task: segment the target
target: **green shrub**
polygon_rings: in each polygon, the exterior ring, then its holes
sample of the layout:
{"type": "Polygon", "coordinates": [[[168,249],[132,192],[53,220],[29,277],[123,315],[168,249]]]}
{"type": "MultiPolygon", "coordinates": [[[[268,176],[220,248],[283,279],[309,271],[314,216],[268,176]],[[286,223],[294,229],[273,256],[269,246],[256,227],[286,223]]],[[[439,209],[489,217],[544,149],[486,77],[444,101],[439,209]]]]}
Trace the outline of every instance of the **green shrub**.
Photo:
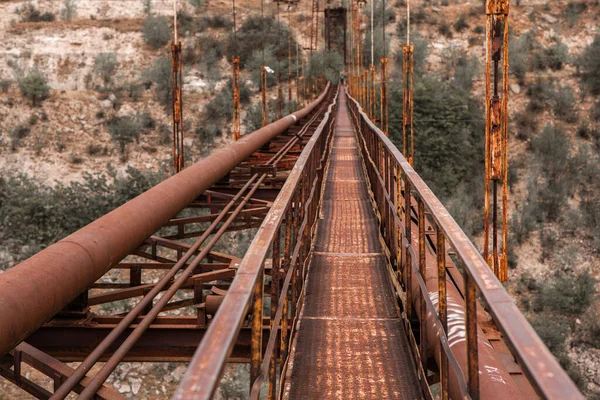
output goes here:
{"type": "Polygon", "coordinates": [[[22,96],[32,101],[33,106],[37,106],[37,101],[44,101],[49,95],[50,88],[44,75],[37,68],[24,75],[21,75],[18,79],[18,85],[22,96]]]}
{"type": "MultiPolygon", "coordinates": [[[[18,174],[10,172],[3,173],[0,177],[0,217],[4,239],[1,247],[18,256],[20,261],[59,240],[147,190],[161,181],[162,172],[152,173],[145,173],[129,167],[124,175],[119,175],[111,168],[107,174],[84,174],[82,182],[73,182],[66,186],[62,184],[48,185],[42,184],[24,174],[18,174]]],[[[8,265],[0,265],[0,269],[4,269],[8,265]]]]}
{"type": "Polygon", "coordinates": [[[325,74],[326,79],[336,84],[338,83],[340,74],[344,69],[344,65],[343,56],[338,52],[324,50],[320,52],[313,52],[312,57],[310,57],[308,71],[306,71],[306,76],[316,78],[325,74]]]}
{"type": "Polygon", "coordinates": [[[204,120],[209,121],[229,121],[232,117],[233,95],[231,85],[225,85],[219,93],[215,97],[215,98],[204,107],[203,116],[204,120]]]}
{"type": "Polygon", "coordinates": [[[154,85],[156,98],[163,106],[166,110],[170,110],[172,105],[172,97],[171,64],[172,62],[170,57],[162,57],[155,60],[153,64],[144,71],[143,78],[148,88],[154,85]]]}
{"type": "Polygon", "coordinates": [[[153,0],[142,0],[142,4],[144,13],[147,15],[151,14],[153,6],[153,0]]]}
{"type": "Polygon", "coordinates": [[[450,26],[445,20],[442,20],[438,27],[438,32],[442,35],[448,38],[452,38],[453,36],[450,26]]]}
{"type": "Polygon", "coordinates": [[[535,34],[532,30],[515,37],[514,31],[510,31],[509,46],[509,72],[512,74],[518,79],[520,84],[525,84],[525,79],[529,66],[529,55],[535,44],[535,34]]]}
{"type": "Polygon", "coordinates": [[[594,104],[590,111],[590,116],[591,120],[597,123],[600,122],[600,100],[597,100],[594,104]]]}
{"type": "Polygon", "coordinates": [[[205,3],[206,5],[206,0],[189,0],[189,4],[193,7],[197,9],[204,7],[205,3]]]}
{"type": "Polygon", "coordinates": [[[460,33],[469,27],[469,25],[467,21],[467,18],[465,14],[461,14],[455,23],[454,26],[455,31],[460,33]]]}
{"type": "Polygon", "coordinates": [[[548,79],[544,79],[538,77],[534,83],[528,87],[527,93],[530,98],[530,102],[527,107],[527,111],[535,113],[543,111],[546,107],[547,102],[549,102],[555,93],[554,82],[548,79]]]}
{"type": "MultiPolygon", "coordinates": [[[[247,70],[251,71],[251,80],[256,88],[260,88],[261,84],[261,68],[263,64],[270,67],[272,69],[276,69],[277,63],[274,53],[274,46],[268,45],[264,50],[258,49],[253,52],[249,60],[247,60],[246,65],[247,70]]],[[[267,87],[274,87],[277,83],[277,72],[273,73],[267,73],[267,87]]]]}
{"type": "MultiPolygon", "coordinates": [[[[415,159],[416,169],[420,175],[442,201],[446,201],[451,198],[459,184],[466,184],[466,192],[483,194],[483,190],[478,190],[476,186],[483,182],[483,177],[476,175],[473,171],[483,171],[484,159],[484,143],[481,139],[481,132],[485,130],[484,119],[479,100],[451,82],[443,82],[434,77],[426,76],[415,79],[414,98],[415,159]]],[[[402,150],[402,123],[403,91],[401,86],[395,82],[390,86],[390,139],[402,150]]],[[[475,202],[476,208],[482,209],[483,205],[478,198],[475,202]]]]}
{"type": "Polygon", "coordinates": [[[96,56],[94,63],[94,72],[101,78],[105,85],[108,85],[111,81],[116,71],[117,67],[117,62],[115,53],[101,53],[96,56]]]}
{"type": "Polygon", "coordinates": [[[21,22],[52,22],[56,19],[55,15],[49,12],[42,13],[31,3],[27,3],[21,8],[17,8],[16,13],[20,16],[21,22]]]}
{"type": "Polygon", "coordinates": [[[127,144],[131,143],[135,140],[139,140],[141,128],[134,120],[129,117],[123,117],[121,118],[114,118],[107,123],[107,128],[113,141],[117,143],[120,153],[125,154],[127,144]]]}
{"type": "Polygon", "coordinates": [[[581,13],[587,10],[588,6],[586,2],[582,1],[583,2],[571,1],[566,5],[565,13],[568,19],[570,27],[573,27],[577,21],[581,13]]]}
{"type": "Polygon", "coordinates": [[[596,281],[587,270],[575,275],[568,275],[560,272],[552,281],[543,288],[540,294],[542,298],[542,303],[544,307],[568,316],[582,314],[592,303],[594,298],[596,281]]]}
{"type": "Polygon", "coordinates": [[[61,18],[64,20],[70,21],[75,17],[77,10],[77,8],[75,4],[75,0],[64,0],[63,7],[60,12],[61,18]]]}
{"type": "Polygon", "coordinates": [[[484,33],[485,31],[485,27],[481,25],[477,25],[472,31],[474,33],[479,35],[484,33]]]}
{"type": "Polygon", "coordinates": [[[563,354],[565,342],[570,330],[568,322],[563,319],[565,318],[557,318],[556,316],[545,313],[541,314],[537,314],[530,319],[530,323],[549,350],[556,356],[563,354]]]}
{"type": "Polygon", "coordinates": [[[457,86],[462,88],[466,90],[472,89],[474,77],[479,74],[479,62],[476,56],[471,56],[470,59],[464,51],[459,57],[456,65],[454,77],[454,81],[457,86]]]}
{"type": "Polygon", "coordinates": [[[14,152],[20,145],[21,140],[29,136],[31,132],[31,130],[28,126],[24,125],[18,125],[11,129],[9,133],[11,141],[11,148],[14,152]]]}
{"type": "Polygon", "coordinates": [[[517,133],[516,137],[521,140],[527,140],[531,138],[533,134],[537,129],[537,119],[535,114],[531,112],[524,111],[519,113],[515,116],[517,128],[517,133]]]}
{"type": "Polygon", "coordinates": [[[530,187],[529,195],[534,196],[542,220],[555,221],[560,215],[573,191],[573,181],[569,175],[572,168],[570,154],[571,145],[569,140],[560,129],[548,124],[543,130],[532,142],[532,147],[534,151],[534,169],[531,174],[536,178],[530,187]],[[537,191],[534,195],[533,188],[537,191]]]}
{"type": "Polygon", "coordinates": [[[146,133],[151,130],[156,128],[156,122],[150,114],[146,112],[139,114],[136,119],[138,124],[141,128],[143,128],[146,133]]]}
{"type": "Polygon", "coordinates": [[[600,95],[600,34],[596,34],[592,44],[590,44],[576,60],[576,64],[580,73],[582,81],[584,84],[593,95],[600,95]]]}
{"type": "Polygon", "coordinates": [[[169,42],[171,38],[171,32],[166,17],[161,15],[159,16],[149,15],[146,19],[142,28],[142,35],[146,43],[154,49],[159,49],[169,42]]]}
{"type": "MultiPolygon", "coordinates": [[[[250,15],[244,22],[237,32],[237,53],[240,57],[240,68],[245,69],[254,51],[262,48],[263,39],[264,37],[264,43],[273,46],[273,53],[276,59],[281,61],[287,68],[288,46],[288,41],[279,39],[288,37],[289,26],[281,22],[278,23],[273,17],[263,17],[250,15]]],[[[227,55],[234,55],[234,44],[233,35],[230,34],[227,44],[227,55]]],[[[295,35],[292,34],[291,41],[291,48],[295,48],[297,44],[295,35]]],[[[275,65],[268,65],[272,68],[275,69],[275,65]]]]}
{"type": "Polygon", "coordinates": [[[3,93],[7,93],[10,88],[11,84],[11,81],[7,79],[0,79],[0,92],[3,93]]]}
{"type": "Polygon", "coordinates": [[[95,156],[101,154],[103,149],[101,145],[92,143],[89,143],[86,149],[87,154],[91,156],[95,156]]]}
{"type": "Polygon", "coordinates": [[[552,230],[546,229],[541,229],[539,232],[540,241],[540,245],[542,250],[540,256],[540,262],[544,262],[548,260],[554,253],[558,240],[558,236],[552,230]]]}
{"type": "Polygon", "coordinates": [[[560,86],[554,90],[552,95],[553,109],[557,117],[562,120],[573,123],[577,121],[577,114],[575,110],[576,99],[575,98],[573,89],[569,85],[560,86]]]}

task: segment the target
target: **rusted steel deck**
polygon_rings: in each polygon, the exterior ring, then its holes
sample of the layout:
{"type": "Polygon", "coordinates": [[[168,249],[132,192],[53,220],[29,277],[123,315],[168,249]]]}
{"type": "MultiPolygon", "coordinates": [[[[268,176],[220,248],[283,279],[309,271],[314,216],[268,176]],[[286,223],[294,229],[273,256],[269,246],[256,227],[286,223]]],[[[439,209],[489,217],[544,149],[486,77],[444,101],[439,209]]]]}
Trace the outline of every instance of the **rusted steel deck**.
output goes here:
{"type": "Polygon", "coordinates": [[[291,375],[290,399],[376,399],[389,398],[414,399],[422,397],[403,324],[399,317],[388,278],[378,232],[378,223],[369,198],[369,194],[356,139],[350,121],[345,96],[340,96],[337,113],[335,134],[323,199],[315,247],[309,273],[303,311],[299,326],[291,375]]]}

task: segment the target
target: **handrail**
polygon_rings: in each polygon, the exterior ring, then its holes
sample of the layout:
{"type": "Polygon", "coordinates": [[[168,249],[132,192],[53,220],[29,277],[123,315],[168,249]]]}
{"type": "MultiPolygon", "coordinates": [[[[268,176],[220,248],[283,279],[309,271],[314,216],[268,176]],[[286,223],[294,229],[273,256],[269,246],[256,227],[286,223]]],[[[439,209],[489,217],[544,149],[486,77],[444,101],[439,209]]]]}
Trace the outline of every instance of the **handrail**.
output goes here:
{"type": "Polygon", "coordinates": [[[217,151],[65,238],[43,250],[0,275],[0,356],[4,355],[64,308],[79,295],[87,290],[91,285],[199,196],[266,143],[306,116],[320,104],[328,90],[327,87],[318,98],[301,110],[286,116],[264,127],[217,151]]]}
{"type": "MultiPolygon", "coordinates": [[[[287,314],[288,303],[295,305],[302,283],[309,252],[323,176],[333,124],[333,110],[337,99],[336,95],[324,118],[304,148],[280,192],[269,211],[238,268],[236,276],[209,328],[200,344],[173,399],[210,399],[214,394],[249,308],[252,304],[252,362],[251,381],[254,397],[260,392],[260,387],[268,374],[270,384],[275,381],[278,332],[281,331],[281,359],[285,360],[287,345],[286,339],[288,318],[282,316],[287,314]],[[262,353],[262,328],[263,320],[262,309],[264,265],[271,248],[273,263],[271,270],[273,275],[271,301],[277,301],[277,309],[271,308],[271,332],[263,358],[262,353]],[[280,257],[280,239],[284,223],[285,229],[283,257],[280,257]],[[285,276],[279,275],[281,268],[285,276]],[[292,239],[295,243],[292,251],[292,239]],[[279,285],[283,279],[281,290],[279,285]]],[[[270,385],[269,390],[275,390],[274,385],[270,385]]]]}
{"type": "MultiPolygon", "coordinates": [[[[373,134],[379,149],[387,152],[389,159],[382,160],[389,169],[394,168],[389,165],[392,160],[398,168],[405,183],[405,199],[418,198],[420,210],[428,209],[438,230],[438,236],[447,239],[464,268],[467,291],[467,302],[475,302],[475,290],[479,294],[496,325],[504,335],[504,339],[533,387],[542,398],[551,399],[584,399],[578,389],[524,317],[478,251],[443,205],[391,141],[367,116],[362,110],[358,102],[348,95],[350,103],[357,111],[363,129],[367,129],[373,134]],[[470,289],[475,289],[470,295],[470,289]]],[[[390,216],[396,226],[407,232],[408,240],[410,246],[411,203],[405,201],[405,226],[402,226],[400,215],[394,209],[390,216]]],[[[408,256],[412,270],[415,266],[411,260],[418,257],[408,256]]],[[[388,199],[393,196],[388,192],[393,190],[386,191],[384,186],[384,191],[388,199]]],[[[477,387],[472,396],[477,398],[479,388],[477,387]]],[[[467,304],[467,311],[476,310],[467,304]]],[[[406,259],[398,260],[398,265],[406,259]]],[[[386,184],[391,188],[391,181],[386,184]]]]}

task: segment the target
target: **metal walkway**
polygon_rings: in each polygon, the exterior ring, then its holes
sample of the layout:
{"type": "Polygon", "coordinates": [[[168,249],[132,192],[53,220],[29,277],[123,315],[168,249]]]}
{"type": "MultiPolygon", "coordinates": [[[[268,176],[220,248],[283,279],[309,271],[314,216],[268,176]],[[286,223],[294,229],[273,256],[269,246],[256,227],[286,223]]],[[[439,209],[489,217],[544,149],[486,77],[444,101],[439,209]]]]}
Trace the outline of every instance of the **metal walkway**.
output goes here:
{"type": "Polygon", "coordinates": [[[351,124],[345,96],[340,94],[336,118],[335,134],[318,227],[315,249],[309,272],[303,311],[299,326],[292,371],[289,399],[415,399],[421,396],[405,330],[397,310],[388,278],[384,258],[379,240],[378,223],[371,205],[367,184],[357,143],[351,124]]]}

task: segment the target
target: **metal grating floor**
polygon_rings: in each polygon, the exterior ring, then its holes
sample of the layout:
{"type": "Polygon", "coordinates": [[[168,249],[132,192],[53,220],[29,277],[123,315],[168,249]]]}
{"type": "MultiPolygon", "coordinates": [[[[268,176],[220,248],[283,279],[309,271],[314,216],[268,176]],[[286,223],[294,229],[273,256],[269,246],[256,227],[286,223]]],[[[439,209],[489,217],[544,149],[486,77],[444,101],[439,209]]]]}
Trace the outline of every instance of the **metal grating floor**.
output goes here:
{"type": "Polygon", "coordinates": [[[345,97],[341,94],[337,111],[335,135],[322,205],[315,249],[310,269],[303,313],[297,335],[289,399],[413,399],[422,398],[404,327],[397,314],[378,237],[377,220],[371,206],[356,139],[353,133],[345,97]]]}

